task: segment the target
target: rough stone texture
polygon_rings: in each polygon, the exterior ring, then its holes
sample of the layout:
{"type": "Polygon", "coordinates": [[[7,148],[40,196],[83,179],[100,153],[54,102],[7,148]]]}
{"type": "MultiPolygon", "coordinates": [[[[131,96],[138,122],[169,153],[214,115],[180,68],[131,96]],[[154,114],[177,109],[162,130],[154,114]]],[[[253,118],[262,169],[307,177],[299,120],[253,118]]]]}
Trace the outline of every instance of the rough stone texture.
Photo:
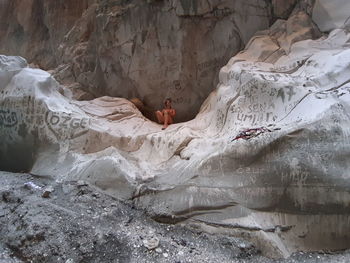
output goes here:
{"type": "Polygon", "coordinates": [[[79,262],[144,263],[155,262],[159,263],[182,262],[227,263],[231,262],[248,263],[341,263],[348,262],[350,258],[350,250],[330,253],[324,252],[311,253],[299,252],[286,259],[275,260],[264,257],[251,243],[239,238],[222,235],[210,235],[195,229],[187,229],[180,225],[159,224],[148,217],[146,213],[137,209],[129,202],[120,202],[112,197],[96,191],[94,187],[74,181],[58,182],[47,176],[40,176],[0,172],[0,263],[46,262],[59,262],[70,263],[79,262]],[[37,187],[51,185],[55,189],[50,199],[45,199],[40,196],[40,190],[22,187],[30,182],[37,187]],[[154,250],[148,250],[145,246],[145,241],[159,239],[159,246],[154,250]]]}
{"type": "Polygon", "coordinates": [[[287,20],[277,20],[270,29],[259,32],[249,41],[244,50],[232,58],[220,71],[218,87],[208,97],[194,120],[173,125],[161,132],[161,126],[146,119],[132,103],[125,99],[104,96],[90,101],[76,101],[69,90],[59,85],[50,74],[41,70],[27,68],[24,59],[17,57],[0,56],[0,169],[26,171],[41,175],[50,175],[59,180],[84,180],[121,199],[133,199],[136,205],[146,209],[158,221],[175,223],[182,222],[200,227],[210,232],[241,235],[252,240],[268,256],[287,256],[296,250],[345,249],[350,243],[349,149],[350,69],[349,32],[343,29],[336,29],[323,37],[301,5],[287,20]],[[272,130],[249,140],[233,140],[242,130],[264,126],[272,130]]]}
{"type": "MultiPolygon", "coordinates": [[[[97,192],[95,188],[86,184],[82,185],[75,181],[58,182],[49,177],[39,177],[32,175],[0,172],[1,183],[0,188],[0,263],[13,263],[36,262],[45,263],[56,262],[71,263],[78,262],[95,263],[99,262],[122,263],[144,263],[155,262],[159,263],[178,262],[205,262],[218,263],[245,260],[252,262],[271,263],[276,261],[262,257],[252,244],[240,238],[208,235],[199,231],[188,230],[183,227],[160,224],[151,219],[142,211],[135,209],[132,204],[119,201],[110,196],[97,192]],[[48,199],[42,198],[39,190],[22,187],[29,182],[35,185],[50,186],[55,190],[48,199]],[[145,241],[153,239],[159,239],[158,252],[153,250],[149,251],[144,245],[145,241]]],[[[324,256],[318,253],[317,257],[321,257],[327,262],[324,256]]],[[[308,263],[312,262],[311,255],[308,263]]]]}
{"type": "Polygon", "coordinates": [[[88,7],[90,0],[71,1],[69,0],[53,1],[37,0],[2,0],[0,4],[0,53],[12,55],[20,55],[25,57],[30,61],[46,69],[55,67],[60,59],[59,55],[56,51],[60,43],[77,19],[80,18],[85,9],[88,7]]]}
{"type": "Polygon", "coordinates": [[[97,97],[104,95],[122,97],[130,99],[136,97],[142,100],[149,110],[144,112],[150,119],[154,118],[153,111],[161,107],[165,97],[172,97],[174,105],[178,108],[177,121],[191,120],[198,112],[199,107],[218,82],[218,71],[235,54],[240,51],[256,31],[268,28],[273,18],[270,1],[242,0],[235,1],[219,0],[201,1],[197,0],[181,1],[176,0],[152,1],[139,0],[127,1],[67,1],[54,1],[32,0],[18,1],[3,0],[1,4],[0,18],[5,18],[6,23],[1,23],[0,34],[0,53],[25,56],[31,63],[37,64],[45,69],[55,69],[54,74],[57,80],[71,88],[76,99],[84,99],[91,98],[90,93],[97,97]]]}
{"type": "Polygon", "coordinates": [[[350,20],[349,9],[347,8],[348,4],[348,0],[336,0],[332,1],[320,0],[316,0],[316,2],[313,11],[313,19],[319,26],[320,30],[328,32],[334,29],[339,28],[349,28],[350,24],[350,20]]]}
{"type": "MultiPolygon", "coordinates": [[[[178,110],[176,120],[183,121],[192,119],[198,112],[199,107],[217,83],[218,70],[227,62],[230,57],[238,52],[256,31],[267,28],[271,19],[270,6],[264,1],[195,1],[155,1],[151,3],[144,1],[133,1],[122,4],[117,4],[110,2],[90,7],[96,11],[87,12],[67,36],[61,47],[65,64],[72,69],[74,78],[84,87],[96,96],[107,95],[128,98],[138,97],[153,111],[160,107],[165,98],[171,97],[178,110]],[[79,39],[81,34],[85,34],[89,23],[95,25],[96,29],[88,42],[84,43],[79,39]],[[75,62],[70,66],[73,53],[75,62]]],[[[153,112],[146,117],[154,118],[153,112]]]]}
{"type": "Polygon", "coordinates": [[[291,12],[298,2],[297,0],[287,0],[283,1],[277,0],[272,0],[273,12],[275,17],[283,19],[287,19],[289,16],[291,12]]]}

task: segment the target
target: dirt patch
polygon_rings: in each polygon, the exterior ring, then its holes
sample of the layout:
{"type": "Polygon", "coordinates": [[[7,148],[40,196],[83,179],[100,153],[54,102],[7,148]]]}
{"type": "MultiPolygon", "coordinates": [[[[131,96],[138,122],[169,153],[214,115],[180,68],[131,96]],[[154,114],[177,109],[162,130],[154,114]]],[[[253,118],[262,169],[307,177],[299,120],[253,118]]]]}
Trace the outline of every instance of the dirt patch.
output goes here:
{"type": "Polygon", "coordinates": [[[55,182],[49,177],[38,177],[26,174],[17,174],[0,172],[1,183],[0,188],[0,263],[35,262],[63,262],[67,263],[80,262],[228,262],[344,262],[350,258],[350,252],[343,252],[339,254],[301,253],[294,254],[290,259],[275,261],[262,257],[252,244],[242,239],[219,235],[209,235],[196,230],[185,228],[180,225],[169,225],[157,223],[151,219],[142,211],[135,209],[131,203],[124,203],[117,200],[96,190],[83,182],[55,182]]]}

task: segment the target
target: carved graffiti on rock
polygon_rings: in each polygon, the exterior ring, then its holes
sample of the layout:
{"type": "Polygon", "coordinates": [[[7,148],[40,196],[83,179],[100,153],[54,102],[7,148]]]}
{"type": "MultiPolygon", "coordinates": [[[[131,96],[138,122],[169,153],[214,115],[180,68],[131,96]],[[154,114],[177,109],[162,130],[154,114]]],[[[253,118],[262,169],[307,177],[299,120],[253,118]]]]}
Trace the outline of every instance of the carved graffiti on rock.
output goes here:
{"type": "Polygon", "coordinates": [[[63,112],[57,113],[51,112],[39,101],[33,101],[28,97],[18,101],[3,101],[0,106],[0,131],[4,132],[5,135],[14,132],[19,131],[20,127],[26,124],[29,129],[42,130],[47,128],[52,131],[57,138],[75,138],[87,132],[90,124],[90,119],[86,117],[74,116],[63,112]]]}
{"type": "Polygon", "coordinates": [[[274,113],[272,112],[265,112],[261,113],[250,113],[252,114],[237,113],[237,115],[236,120],[239,122],[247,122],[247,120],[250,124],[254,124],[257,122],[265,122],[274,121],[278,118],[272,114],[274,113]]]}
{"type": "Polygon", "coordinates": [[[175,98],[172,100],[173,104],[191,104],[192,100],[191,98],[187,97],[177,97],[179,98],[175,98]]]}
{"type": "Polygon", "coordinates": [[[213,68],[218,67],[222,65],[223,61],[225,61],[225,58],[223,57],[221,58],[216,58],[200,63],[197,65],[197,69],[198,71],[202,71],[209,68],[213,68]]]}
{"type": "Polygon", "coordinates": [[[64,128],[68,128],[75,129],[80,128],[84,129],[88,127],[88,118],[79,118],[73,117],[69,114],[65,113],[58,113],[48,112],[46,115],[46,123],[52,127],[64,128]]]}
{"type": "Polygon", "coordinates": [[[4,127],[9,128],[16,126],[18,123],[17,113],[13,111],[7,110],[0,110],[0,127],[4,127]]]}
{"type": "Polygon", "coordinates": [[[232,12],[233,11],[227,8],[223,9],[218,9],[212,10],[214,11],[212,13],[214,17],[222,17],[230,15],[232,12]]]}

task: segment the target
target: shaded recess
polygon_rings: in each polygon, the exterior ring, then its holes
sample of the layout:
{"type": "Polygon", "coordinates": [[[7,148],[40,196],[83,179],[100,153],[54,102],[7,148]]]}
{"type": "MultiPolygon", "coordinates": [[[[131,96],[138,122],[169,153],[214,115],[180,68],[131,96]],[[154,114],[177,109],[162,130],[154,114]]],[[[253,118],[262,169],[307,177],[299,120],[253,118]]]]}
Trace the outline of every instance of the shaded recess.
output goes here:
{"type": "Polygon", "coordinates": [[[173,98],[173,105],[177,110],[177,122],[191,120],[197,113],[200,106],[217,84],[219,69],[226,64],[231,57],[244,48],[245,44],[256,31],[268,28],[273,18],[272,5],[270,1],[241,0],[237,1],[201,1],[197,0],[183,1],[158,0],[154,1],[135,0],[127,1],[106,0],[102,1],[63,1],[57,2],[38,0],[25,2],[5,0],[1,2],[3,16],[8,23],[1,26],[0,36],[6,36],[6,41],[0,41],[0,53],[22,56],[46,70],[51,69],[56,79],[71,89],[76,98],[85,100],[106,95],[130,99],[139,98],[145,106],[144,114],[150,119],[154,119],[153,112],[161,107],[165,97],[173,98]]]}

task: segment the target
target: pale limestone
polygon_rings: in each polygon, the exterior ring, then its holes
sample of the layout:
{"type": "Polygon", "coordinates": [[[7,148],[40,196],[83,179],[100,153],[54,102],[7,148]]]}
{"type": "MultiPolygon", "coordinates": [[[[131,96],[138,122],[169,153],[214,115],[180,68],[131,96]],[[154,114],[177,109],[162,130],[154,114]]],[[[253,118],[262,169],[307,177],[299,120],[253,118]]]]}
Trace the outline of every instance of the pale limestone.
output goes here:
{"type": "Polygon", "coordinates": [[[134,202],[159,220],[197,225],[208,232],[241,235],[251,239],[266,255],[286,257],[297,250],[348,249],[350,231],[348,207],[350,200],[349,185],[350,81],[350,55],[349,46],[350,34],[345,29],[335,29],[328,35],[321,36],[305,12],[296,10],[288,20],[278,20],[270,29],[257,33],[248,43],[245,50],[235,56],[220,70],[218,87],[208,96],[194,120],[175,124],[162,131],[160,125],[146,119],[129,100],[105,96],[89,101],[74,101],[50,74],[40,70],[27,68],[23,58],[0,56],[0,98],[1,122],[0,161],[1,169],[14,170],[27,170],[40,175],[52,175],[58,180],[84,180],[123,200],[133,198],[134,202]],[[249,140],[233,140],[241,130],[263,126],[272,130],[249,140]]]}

